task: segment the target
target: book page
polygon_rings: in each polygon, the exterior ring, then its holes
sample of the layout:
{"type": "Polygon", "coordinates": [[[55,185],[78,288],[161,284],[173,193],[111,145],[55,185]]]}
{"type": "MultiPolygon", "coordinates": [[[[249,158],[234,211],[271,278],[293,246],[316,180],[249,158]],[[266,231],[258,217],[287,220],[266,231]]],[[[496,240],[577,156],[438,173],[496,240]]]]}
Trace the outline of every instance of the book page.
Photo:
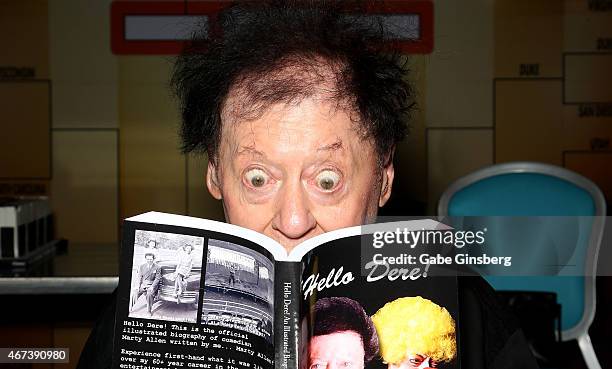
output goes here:
{"type": "Polygon", "coordinates": [[[284,248],[278,243],[272,239],[262,234],[255,231],[228,223],[188,216],[152,211],[126,219],[126,221],[149,223],[207,230],[235,236],[251,242],[264,248],[277,260],[281,260],[285,259],[287,254],[284,248]]]}
{"type": "Polygon", "coordinates": [[[273,255],[266,249],[248,240],[233,235],[207,230],[158,224],[126,221],[124,227],[116,319],[113,368],[173,368],[180,367],[218,369],[272,369],[274,360],[274,326],[275,264],[273,255]]]}
{"type": "Polygon", "coordinates": [[[348,227],[325,233],[309,239],[295,247],[287,257],[287,261],[299,262],[303,261],[304,256],[308,254],[312,250],[320,245],[324,244],[337,239],[372,233],[384,227],[386,229],[393,229],[399,227],[407,230],[434,229],[443,229],[450,228],[446,225],[430,219],[419,219],[406,222],[388,222],[383,225],[378,223],[359,226],[348,227]]]}
{"type": "MultiPolygon", "coordinates": [[[[370,369],[387,369],[394,365],[408,368],[421,367],[459,368],[458,344],[459,340],[459,314],[457,277],[451,272],[440,272],[435,266],[420,262],[418,254],[424,249],[401,246],[407,250],[400,254],[406,263],[395,263],[398,259],[381,259],[385,256],[384,248],[375,250],[381,255],[374,258],[380,263],[372,263],[372,256],[361,253],[365,246],[371,246],[380,238],[368,233],[371,229],[364,228],[363,233],[331,240],[310,250],[303,256],[304,266],[302,277],[301,326],[299,349],[300,353],[299,368],[314,369],[333,364],[370,369]],[[325,348],[334,346],[334,351],[325,348]]],[[[395,230],[396,225],[387,225],[385,229],[395,230]]],[[[372,229],[382,229],[379,224],[372,229]]]]}

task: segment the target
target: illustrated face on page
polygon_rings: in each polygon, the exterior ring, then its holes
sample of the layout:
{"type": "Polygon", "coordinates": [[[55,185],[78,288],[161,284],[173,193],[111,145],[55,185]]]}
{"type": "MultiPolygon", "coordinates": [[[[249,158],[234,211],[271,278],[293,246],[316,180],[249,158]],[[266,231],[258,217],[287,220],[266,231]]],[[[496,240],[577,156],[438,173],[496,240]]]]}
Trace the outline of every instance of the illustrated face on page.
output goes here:
{"type": "Polygon", "coordinates": [[[426,355],[416,354],[408,354],[404,360],[399,365],[389,364],[388,369],[419,369],[438,368],[438,363],[430,357],[426,355]]]}
{"type": "Polygon", "coordinates": [[[364,356],[365,354],[361,336],[357,333],[353,331],[343,331],[330,334],[317,336],[313,337],[310,342],[309,353],[309,369],[364,369],[364,356]]]}

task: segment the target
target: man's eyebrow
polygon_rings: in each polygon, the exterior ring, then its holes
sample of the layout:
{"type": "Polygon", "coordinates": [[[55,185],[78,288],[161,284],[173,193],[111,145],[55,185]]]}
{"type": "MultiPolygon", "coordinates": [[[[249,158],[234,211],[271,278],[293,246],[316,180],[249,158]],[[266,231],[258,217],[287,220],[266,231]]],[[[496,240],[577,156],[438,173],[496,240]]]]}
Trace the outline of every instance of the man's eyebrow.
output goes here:
{"type": "Polygon", "coordinates": [[[338,140],[331,144],[322,146],[316,150],[319,152],[324,151],[335,151],[339,150],[343,148],[343,144],[342,140],[338,139],[338,140]]]}

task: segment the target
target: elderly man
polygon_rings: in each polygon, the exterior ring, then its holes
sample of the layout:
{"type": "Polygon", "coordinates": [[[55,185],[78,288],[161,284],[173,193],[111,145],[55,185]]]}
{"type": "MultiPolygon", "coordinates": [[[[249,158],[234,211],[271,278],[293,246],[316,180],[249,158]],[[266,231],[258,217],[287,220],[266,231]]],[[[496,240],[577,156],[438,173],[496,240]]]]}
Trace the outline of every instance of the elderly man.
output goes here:
{"type": "Polygon", "coordinates": [[[232,8],[220,17],[222,37],[198,43],[179,58],[174,71],[173,84],[181,103],[183,124],[182,133],[184,152],[208,153],[209,161],[206,183],[212,196],[222,201],[227,221],[265,234],[275,239],[289,250],[306,239],[331,230],[371,222],[390,196],[394,174],[392,158],[395,144],[404,138],[412,96],[404,71],[395,55],[377,52],[383,45],[380,30],[322,7],[312,6],[276,6],[254,5],[232,8]]]}
{"type": "MultiPolygon", "coordinates": [[[[302,241],[325,232],[374,221],[378,210],[390,198],[394,176],[393,155],[396,144],[404,138],[414,97],[407,82],[403,59],[390,52],[381,29],[371,22],[345,16],[325,2],[303,1],[278,1],[274,2],[242,2],[221,12],[213,32],[196,35],[194,42],[178,59],[173,74],[172,84],[179,99],[182,119],[181,133],[184,152],[208,154],[206,184],[213,197],[222,201],[227,221],[268,235],[290,250],[302,241]]],[[[93,333],[81,361],[82,368],[93,361],[99,351],[111,351],[101,332],[111,331],[108,323],[101,323],[93,333]]]]}
{"type": "Polygon", "coordinates": [[[315,303],[314,310],[313,335],[310,339],[309,347],[308,364],[308,369],[363,369],[366,364],[375,357],[378,352],[378,338],[372,321],[358,302],[345,297],[332,297],[330,298],[322,298],[315,303]]]}

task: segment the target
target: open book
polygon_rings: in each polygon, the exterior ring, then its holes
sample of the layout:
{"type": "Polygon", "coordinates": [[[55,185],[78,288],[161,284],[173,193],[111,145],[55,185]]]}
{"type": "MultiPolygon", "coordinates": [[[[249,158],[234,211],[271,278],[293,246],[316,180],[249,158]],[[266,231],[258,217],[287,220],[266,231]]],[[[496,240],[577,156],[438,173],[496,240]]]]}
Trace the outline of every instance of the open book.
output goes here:
{"type": "MultiPolygon", "coordinates": [[[[150,212],[126,219],[124,223],[114,347],[113,368],[302,369],[330,369],[337,365],[355,369],[385,368],[389,364],[406,362],[423,367],[459,368],[457,349],[458,328],[457,276],[426,277],[428,269],[416,263],[409,269],[396,258],[384,259],[382,251],[371,246],[385,234],[381,230],[399,233],[444,229],[445,225],[429,219],[351,227],[316,236],[295,247],[289,254],[274,240],[257,232],[225,223],[178,215],[150,212]],[[376,263],[363,253],[366,249],[376,252],[376,263]]],[[[410,257],[403,253],[399,256],[405,261],[410,257]]]]}

